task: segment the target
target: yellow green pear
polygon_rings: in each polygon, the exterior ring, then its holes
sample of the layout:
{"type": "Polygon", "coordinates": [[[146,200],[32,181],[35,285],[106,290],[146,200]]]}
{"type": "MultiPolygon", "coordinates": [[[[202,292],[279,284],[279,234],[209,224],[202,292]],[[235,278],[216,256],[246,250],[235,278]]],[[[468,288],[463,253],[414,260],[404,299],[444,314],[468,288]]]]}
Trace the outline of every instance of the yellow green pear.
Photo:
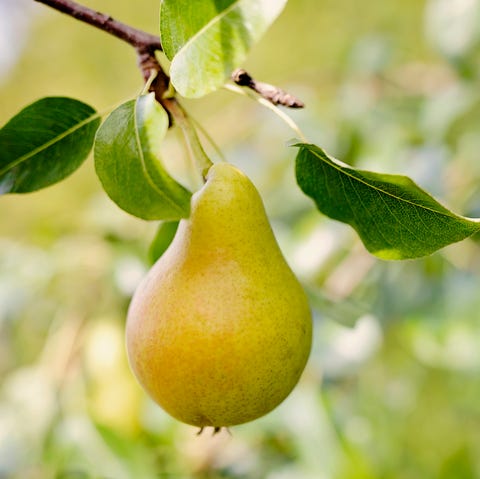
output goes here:
{"type": "Polygon", "coordinates": [[[179,420],[195,426],[226,427],[250,421],[267,413],[283,401],[297,383],[307,361],[311,346],[312,327],[311,314],[305,293],[283,257],[269,224],[261,198],[252,182],[238,169],[227,163],[217,163],[210,168],[205,185],[192,197],[190,218],[181,221],[175,238],[165,253],[154,265],[135,293],[128,312],[126,336],[130,364],[139,381],[151,397],[168,413],[179,420]]]}

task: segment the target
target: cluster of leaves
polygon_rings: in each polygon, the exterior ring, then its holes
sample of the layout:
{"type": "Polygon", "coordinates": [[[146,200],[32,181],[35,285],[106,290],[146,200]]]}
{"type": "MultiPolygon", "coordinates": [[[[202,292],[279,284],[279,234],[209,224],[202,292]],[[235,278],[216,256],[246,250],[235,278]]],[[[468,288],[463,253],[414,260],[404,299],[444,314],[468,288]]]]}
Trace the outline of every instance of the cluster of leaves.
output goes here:
{"type": "MultiPolygon", "coordinates": [[[[64,179],[80,166],[93,147],[97,174],[105,191],[118,206],[130,214],[146,220],[176,221],[188,217],[191,192],[169,174],[159,155],[160,147],[169,127],[168,114],[151,94],[144,94],[119,106],[101,123],[100,116],[93,108],[75,99],[56,97],[42,99],[26,107],[6,124],[0,131],[0,193],[27,193],[46,187],[64,179]]],[[[313,199],[321,212],[354,228],[370,252],[383,259],[404,259],[425,256],[449,244],[463,239],[480,230],[480,222],[457,215],[449,211],[407,177],[357,170],[330,157],[316,145],[299,142],[296,164],[297,182],[304,193],[313,199]]],[[[160,34],[165,55],[170,61],[171,82],[177,92],[186,98],[197,98],[217,90],[226,82],[232,70],[242,63],[250,49],[283,10],[287,0],[264,1],[240,0],[209,0],[194,6],[187,0],[162,0],[160,17],[160,34]]]]}

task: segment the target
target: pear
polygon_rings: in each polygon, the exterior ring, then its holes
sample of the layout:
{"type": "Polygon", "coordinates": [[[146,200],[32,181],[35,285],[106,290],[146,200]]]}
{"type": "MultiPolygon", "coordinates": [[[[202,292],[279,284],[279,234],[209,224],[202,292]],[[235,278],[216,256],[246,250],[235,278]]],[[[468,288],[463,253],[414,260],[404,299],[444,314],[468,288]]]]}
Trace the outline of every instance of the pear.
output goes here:
{"type": "Polygon", "coordinates": [[[266,414],[282,402],[296,385],[307,361],[311,347],[312,325],[311,314],[305,293],[283,257],[268,221],[260,195],[250,180],[239,169],[223,161],[210,167],[204,186],[192,196],[190,219],[181,221],[175,238],[165,253],[153,266],[136,291],[129,308],[126,330],[126,342],[131,368],[145,390],[170,415],[190,425],[224,427],[247,422],[266,414]]]}

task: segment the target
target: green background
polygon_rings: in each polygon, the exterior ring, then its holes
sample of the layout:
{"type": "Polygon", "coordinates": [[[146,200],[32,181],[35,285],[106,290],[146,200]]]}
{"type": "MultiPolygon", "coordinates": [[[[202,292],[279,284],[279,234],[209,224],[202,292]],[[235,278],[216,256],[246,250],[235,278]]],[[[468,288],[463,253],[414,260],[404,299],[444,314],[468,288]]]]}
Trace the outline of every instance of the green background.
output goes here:
{"type": "MultiPolygon", "coordinates": [[[[212,437],[171,419],[147,399],[129,371],[124,348],[124,320],[131,293],[148,267],[148,248],[158,225],[138,220],[119,210],[101,190],[91,158],[67,181],[32,194],[0,197],[0,478],[31,479],[62,478],[142,479],[165,478],[368,479],[471,479],[480,477],[480,253],[477,238],[463,241],[420,261],[386,262],[370,257],[350,227],[322,217],[294,183],[294,150],[285,144],[295,135],[271,112],[244,98],[224,91],[184,104],[218,144],[228,160],[244,169],[260,190],[285,256],[308,290],[315,317],[314,349],[300,384],[281,406],[264,418],[212,437]]],[[[400,2],[341,0],[291,0],[285,11],[243,65],[257,78],[280,86],[305,100],[306,110],[290,112],[309,139],[343,161],[360,168],[408,175],[452,210],[470,217],[480,217],[480,20],[479,0],[407,0],[400,2]]],[[[40,96],[73,96],[103,112],[135,96],[143,88],[133,49],[118,40],[33,2],[0,0],[0,125],[40,96]]],[[[92,7],[151,32],[157,32],[157,1],[88,1],[92,7]]],[[[163,157],[168,159],[171,170],[181,178],[185,160],[176,132],[169,132],[163,157]]]]}

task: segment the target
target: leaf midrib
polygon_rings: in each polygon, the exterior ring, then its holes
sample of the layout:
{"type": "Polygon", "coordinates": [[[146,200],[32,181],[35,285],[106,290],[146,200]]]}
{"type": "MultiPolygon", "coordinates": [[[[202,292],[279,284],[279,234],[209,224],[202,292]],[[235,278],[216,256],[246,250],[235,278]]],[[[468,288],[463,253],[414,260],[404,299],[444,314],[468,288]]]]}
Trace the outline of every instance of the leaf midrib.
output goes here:
{"type": "Polygon", "coordinates": [[[60,134],[50,140],[27,153],[21,156],[15,160],[9,163],[2,169],[0,169],[0,177],[7,173],[11,169],[34,157],[40,153],[46,150],[83,127],[89,123],[101,117],[101,113],[96,112],[95,113],[79,123],[60,134]]]}
{"type": "Polygon", "coordinates": [[[181,214],[183,217],[183,212],[182,208],[160,189],[151,177],[149,173],[146,165],[145,156],[143,151],[141,139],[139,133],[139,128],[137,118],[137,112],[138,98],[135,102],[133,114],[134,118],[134,126],[135,138],[141,164],[142,169],[145,177],[147,181],[155,192],[164,199],[166,203],[168,203],[172,206],[174,210],[181,214]]]}
{"type": "Polygon", "coordinates": [[[183,46],[179,49],[177,53],[175,53],[174,58],[182,54],[190,45],[192,43],[198,38],[212,26],[216,23],[219,22],[234,9],[241,4],[242,0],[237,0],[231,4],[231,5],[214,17],[199,30],[191,37],[187,40],[183,46]]]}
{"type": "Polygon", "coordinates": [[[333,160],[329,158],[330,161],[326,161],[320,154],[305,145],[302,147],[307,149],[324,163],[327,163],[339,172],[344,174],[350,178],[366,186],[397,200],[418,208],[421,208],[432,213],[452,219],[456,219],[458,218],[468,223],[479,223],[480,219],[472,219],[450,212],[446,213],[438,211],[426,206],[420,205],[404,198],[399,197],[374,185],[373,185],[362,179],[354,175],[350,174],[347,170],[336,164],[333,160]]]}

